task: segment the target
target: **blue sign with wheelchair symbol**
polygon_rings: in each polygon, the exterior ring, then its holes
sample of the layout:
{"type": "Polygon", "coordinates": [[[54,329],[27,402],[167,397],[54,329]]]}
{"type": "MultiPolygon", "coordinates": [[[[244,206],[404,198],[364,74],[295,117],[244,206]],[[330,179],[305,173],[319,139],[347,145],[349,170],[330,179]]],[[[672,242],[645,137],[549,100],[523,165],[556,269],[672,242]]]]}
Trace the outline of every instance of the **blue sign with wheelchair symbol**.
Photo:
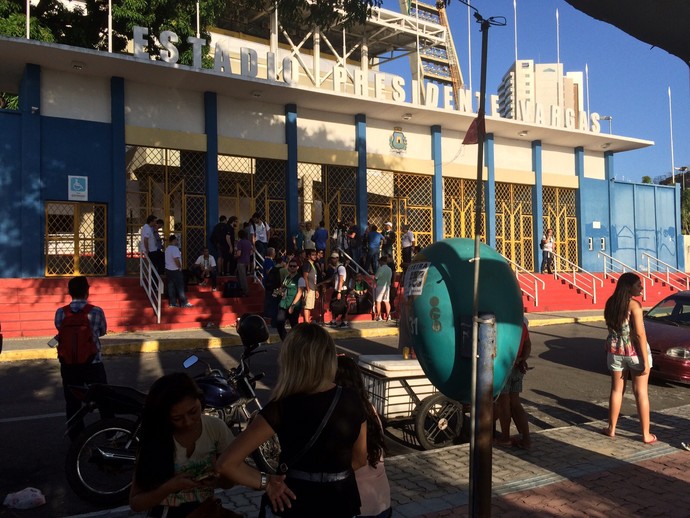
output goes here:
{"type": "Polygon", "coordinates": [[[84,176],[68,176],[68,200],[87,201],[88,199],[88,177],[84,176]]]}

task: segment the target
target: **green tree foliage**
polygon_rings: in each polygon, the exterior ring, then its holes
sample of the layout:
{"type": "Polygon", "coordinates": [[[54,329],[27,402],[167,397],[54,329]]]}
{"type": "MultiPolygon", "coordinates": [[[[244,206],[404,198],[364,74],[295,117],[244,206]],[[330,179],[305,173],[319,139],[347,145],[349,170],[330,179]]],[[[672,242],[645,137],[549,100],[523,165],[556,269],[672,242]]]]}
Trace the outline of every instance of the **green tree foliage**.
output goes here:
{"type": "Polygon", "coordinates": [[[685,189],[681,191],[681,223],[682,233],[685,235],[690,235],[690,189],[685,189]]]}
{"type": "Polygon", "coordinates": [[[324,28],[331,27],[339,23],[346,27],[363,23],[368,18],[372,7],[378,7],[382,6],[382,0],[314,0],[310,1],[304,0],[234,0],[228,3],[228,14],[230,18],[240,17],[243,13],[251,10],[267,12],[273,12],[277,8],[280,23],[286,27],[303,26],[316,26],[324,28]]]}
{"type": "Polygon", "coordinates": [[[646,175],[642,177],[641,181],[645,184],[649,184],[653,183],[652,178],[649,176],[646,175]]]}

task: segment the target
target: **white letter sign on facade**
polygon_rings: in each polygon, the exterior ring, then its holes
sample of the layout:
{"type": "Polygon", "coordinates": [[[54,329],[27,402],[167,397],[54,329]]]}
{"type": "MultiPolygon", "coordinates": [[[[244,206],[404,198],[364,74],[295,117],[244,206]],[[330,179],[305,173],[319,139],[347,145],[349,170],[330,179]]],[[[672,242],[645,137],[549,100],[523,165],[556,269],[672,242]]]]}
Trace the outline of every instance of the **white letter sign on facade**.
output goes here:
{"type": "MultiPolygon", "coordinates": [[[[216,41],[213,51],[215,72],[250,79],[265,79],[272,82],[281,81],[292,88],[300,85],[300,66],[305,66],[293,55],[282,58],[282,70],[277,70],[277,55],[269,51],[260,59],[257,50],[245,47],[229,48],[229,40],[216,41]],[[261,64],[265,64],[266,73],[264,78],[261,64]],[[233,74],[233,60],[235,69],[233,74]]],[[[418,80],[412,79],[410,86],[411,97],[407,99],[405,78],[392,74],[379,72],[373,74],[373,98],[384,101],[389,99],[397,103],[404,103],[472,114],[476,113],[473,107],[472,91],[462,88],[457,93],[457,104],[452,88],[444,85],[441,90],[437,84],[428,82],[421,85],[418,80]],[[424,90],[420,96],[420,85],[424,90]]],[[[571,108],[556,106],[545,106],[519,98],[514,108],[514,119],[522,122],[585,132],[600,133],[599,115],[593,112],[588,121],[586,112],[577,113],[571,108]]],[[[345,95],[351,88],[356,97],[371,97],[369,77],[366,70],[352,66],[345,67],[341,64],[334,64],[330,73],[312,80],[318,88],[322,88],[330,74],[333,80],[329,83],[333,91],[345,95]]],[[[158,52],[161,61],[168,64],[178,64],[179,52],[175,44],[180,40],[174,31],[162,31],[157,39],[161,47],[158,52]]],[[[141,59],[152,60],[147,50],[149,43],[148,28],[133,26],[133,57],[141,59]]],[[[186,41],[192,45],[193,69],[202,69],[202,48],[207,44],[206,40],[189,36],[186,41]]],[[[489,98],[491,115],[499,118],[499,97],[493,93],[489,98]]]]}

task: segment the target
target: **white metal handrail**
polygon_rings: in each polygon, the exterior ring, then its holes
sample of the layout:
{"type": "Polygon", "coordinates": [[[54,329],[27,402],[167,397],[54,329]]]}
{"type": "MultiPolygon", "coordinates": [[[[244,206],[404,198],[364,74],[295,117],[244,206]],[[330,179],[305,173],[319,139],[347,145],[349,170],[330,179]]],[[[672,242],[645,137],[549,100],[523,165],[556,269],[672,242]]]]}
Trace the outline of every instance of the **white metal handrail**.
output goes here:
{"type": "Polygon", "coordinates": [[[253,254],[254,260],[253,277],[256,282],[262,281],[264,276],[263,267],[264,269],[264,262],[265,258],[255,249],[253,254]]]}
{"type": "Polygon", "coordinates": [[[531,272],[525,269],[513,261],[507,258],[504,259],[513,267],[514,272],[522,293],[534,300],[535,307],[539,306],[539,295],[538,282],[542,285],[541,290],[545,289],[546,283],[531,272]],[[533,290],[529,291],[528,287],[533,290]]]}
{"type": "Polygon", "coordinates": [[[358,263],[348,254],[340,247],[335,248],[339,253],[350,261],[350,266],[354,269],[356,273],[360,273],[371,279],[375,278],[371,275],[358,263]]]}
{"type": "Polygon", "coordinates": [[[140,253],[140,284],[144,289],[156,315],[158,324],[160,324],[161,314],[161,302],[163,291],[163,282],[159,274],[146,253],[140,253]]]}
{"type": "Polygon", "coordinates": [[[643,251],[642,257],[647,259],[647,273],[653,281],[659,280],[680,291],[690,290],[690,276],[674,267],[643,251]],[[654,271],[651,270],[654,265],[654,271]]]}
{"type": "Polygon", "coordinates": [[[604,278],[611,278],[617,281],[623,273],[630,272],[639,276],[642,281],[642,300],[647,301],[646,292],[646,284],[647,280],[653,282],[652,278],[643,272],[639,271],[617,259],[603,252],[598,252],[598,256],[603,257],[603,268],[604,278]]]}
{"type": "Polygon", "coordinates": [[[559,278],[570,284],[577,289],[592,297],[592,301],[595,305],[597,301],[596,288],[598,282],[603,288],[603,280],[598,278],[590,272],[582,268],[578,265],[559,255],[552,252],[554,259],[554,278],[559,278]],[[565,266],[564,268],[559,266],[565,266]]]}

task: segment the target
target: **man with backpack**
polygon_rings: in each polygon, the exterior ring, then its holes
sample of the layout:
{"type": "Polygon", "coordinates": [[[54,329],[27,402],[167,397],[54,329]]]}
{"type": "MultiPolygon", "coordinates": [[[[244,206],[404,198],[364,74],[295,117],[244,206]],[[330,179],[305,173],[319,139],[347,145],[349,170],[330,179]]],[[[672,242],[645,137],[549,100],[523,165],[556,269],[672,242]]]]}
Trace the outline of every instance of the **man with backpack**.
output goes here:
{"type": "MultiPolygon", "coordinates": [[[[107,383],[105,368],[102,362],[100,336],[106,335],[107,327],[106,319],[102,309],[87,302],[89,294],[89,285],[85,276],[71,278],[68,284],[69,294],[72,300],[69,305],[60,308],[56,311],[54,323],[59,335],[55,336],[58,342],[57,349],[66,407],[67,421],[81,408],[81,402],[71,391],[70,386],[81,386],[94,383],[107,383]]],[[[84,427],[83,421],[73,424],[69,431],[70,439],[75,440],[84,427]]]]}

